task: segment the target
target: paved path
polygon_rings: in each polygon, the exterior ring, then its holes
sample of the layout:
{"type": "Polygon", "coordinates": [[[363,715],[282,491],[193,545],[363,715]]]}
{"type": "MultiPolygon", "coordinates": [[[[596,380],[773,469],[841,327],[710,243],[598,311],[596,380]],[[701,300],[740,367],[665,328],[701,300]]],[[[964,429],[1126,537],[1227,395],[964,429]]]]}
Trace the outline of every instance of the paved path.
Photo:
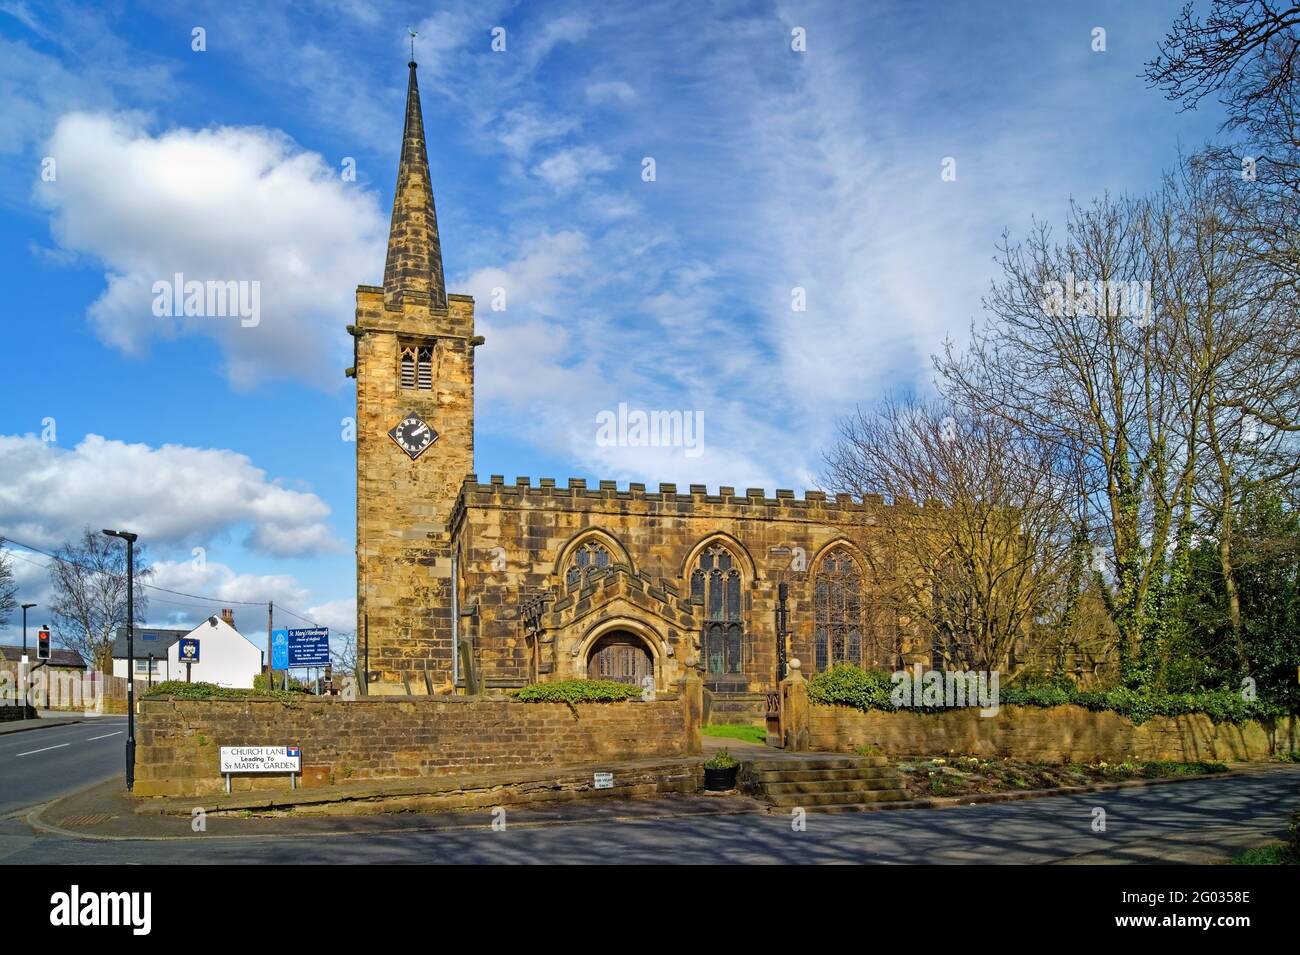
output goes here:
{"type": "Polygon", "coordinates": [[[461,829],[430,831],[428,827],[446,823],[447,817],[387,817],[346,834],[323,834],[346,824],[335,820],[284,820],[282,834],[273,834],[276,820],[253,820],[257,835],[237,835],[239,820],[221,820],[221,829],[158,840],[93,841],[34,831],[15,817],[0,823],[0,863],[529,863],[533,862],[706,863],[1203,863],[1221,860],[1247,846],[1282,836],[1288,814],[1300,800],[1300,766],[1287,766],[1256,775],[939,810],[905,810],[821,815],[808,813],[806,831],[794,831],[788,814],[694,815],[659,818],[620,818],[614,805],[593,806],[561,823],[528,826],[510,821],[529,818],[522,810],[508,814],[506,831],[493,831],[488,811],[454,816],[461,829]],[[1106,811],[1106,832],[1092,831],[1095,807],[1106,811]]]}
{"type": "Polygon", "coordinates": [[[126,717],[100,717],[85,722],[67,723],[0,735],[0,814],[39,803],[125,771],[126,717]]]}

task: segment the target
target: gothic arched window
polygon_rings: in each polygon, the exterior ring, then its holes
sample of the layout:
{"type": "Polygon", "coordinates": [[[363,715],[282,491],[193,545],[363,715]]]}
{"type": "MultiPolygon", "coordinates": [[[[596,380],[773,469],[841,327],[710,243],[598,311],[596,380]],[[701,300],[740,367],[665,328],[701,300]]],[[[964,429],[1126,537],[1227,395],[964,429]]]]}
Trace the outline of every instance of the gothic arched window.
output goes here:
{"type": "Polygon", "coordinates": [[[691,598],[703,605],[703,624],[701,641],[706,675],[713,680],[742,672],[744,641],[741,607],[741,574],[730,551],[720,545],[711,545],[701,554],[691,575],[691,598]]]}
{"type": "Polygon", "coordinates": [[[570,558],[565,578],[567,587],[584,586],[596,575],[604,572],[612,564],[610,552],[604,544],[597,540],[588,540],[579,545],[570,558]]]}
{"type": "Polygon", "coordinates": [[[837,548],[827,555],[818,568],[815,585],[815,660],[817,672],[823,672],[838,662],[846,662],[861,666],[863,662],[863,618],[861,593],[862,587],[861,576],[857,563],[845,549],[837,548]]]}

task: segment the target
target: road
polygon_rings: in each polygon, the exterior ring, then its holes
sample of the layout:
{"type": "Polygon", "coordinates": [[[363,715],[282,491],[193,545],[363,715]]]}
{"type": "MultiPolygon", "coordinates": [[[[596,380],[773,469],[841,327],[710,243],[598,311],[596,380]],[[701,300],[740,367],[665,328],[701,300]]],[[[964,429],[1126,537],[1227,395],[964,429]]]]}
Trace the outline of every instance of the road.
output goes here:
{"type": "Polygon", "coordinates": [[[605,815],[545,825],[507,824],[505,831],[493,831],[488,811],[455,817],[460,829],[429,831],[447,820],[411,815],[353,820],[256,820],[257,835],[239,835],[239,820],[224,820],[219,833],[194,833],[167,839],[89,840],[34,830],[17,817],[0,821],[0,863],[102,864],[107,863],[257,864],[442,863],[1139,863],[1216,861],[1249,845],[1282,837],[1287,816],[1300,800],[1300,765],[1259,774],[937,810],[896,810],[864,813],[808,814],[804,831],[795,831],[791,815],[743,814],[630,819],[613,817],[610,806],[583,811],[605,815]],[[1105,831],[1094,831],[1097,808],[1105,810],[1105,831]]]}
{"type": "Polygon", "coordinates": [[[125,771],[126,717],[97,717],[85,722],[0,734],[0,815],[45,801],[125,771]]]}

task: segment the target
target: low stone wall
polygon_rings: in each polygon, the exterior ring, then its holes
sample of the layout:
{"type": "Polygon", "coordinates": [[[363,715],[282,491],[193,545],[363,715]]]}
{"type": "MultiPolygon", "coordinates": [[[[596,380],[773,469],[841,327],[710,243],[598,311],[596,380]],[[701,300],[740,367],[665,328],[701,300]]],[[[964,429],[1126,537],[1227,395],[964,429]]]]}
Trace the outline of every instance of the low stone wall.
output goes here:
{"type": "Polygon", "coordinates": [[[0,722],[4,722],[17,721],[30,718],[34,718],[36,715],[33,708],[24,706],[20,704],[13,705],[0,705],[0,722]]]}
{"type": "Polygon", "coordinates": [[[1096,712],[1070,704],[1051,708],[1003,706],[994,717],[981,718],[977,709],[954,709],[936,713],[863,711],[845,707],[810,706],[808,749],[848,753],[861,746],[877,746],[885,755],[900,756],[954,754],[1009,757],[1047,763],[1138,760],[1213,761],[1265,760],[1274,754],[1300,750],[1300,719],[1293,716],[1266,723],[1217,724],[1200,714],[1168,718],[1158,717],[1138,725],[1112,712],[1096,712]]]}
{"type": "MultiPolygon", "coordinates": [[[[699,751],[698,703],[685,692],[679,699],[574,705],[456,698],[373,698],[354,701],[312,697],[301,701],[247,700],[230,701],[144,700],[138,706],[135,795],[198,795],[225,790],[219,769],[219,747],[299,745],[302,752],[303,782],[321,786],[368,780],[449,777],[518,769],[577,766],[631,759],[680,756],[699,751]]],[[[232,790],[289,788],[288,776],[255,774],[233,777],[232,790]]]]}

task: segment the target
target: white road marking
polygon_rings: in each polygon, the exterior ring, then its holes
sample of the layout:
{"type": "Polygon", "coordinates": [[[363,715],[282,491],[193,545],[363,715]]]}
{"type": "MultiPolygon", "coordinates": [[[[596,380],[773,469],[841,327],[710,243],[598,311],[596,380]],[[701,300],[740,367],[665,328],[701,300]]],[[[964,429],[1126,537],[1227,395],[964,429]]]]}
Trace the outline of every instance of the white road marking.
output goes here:
{"type": "Polygon", "coordinates": [[[54,749],[65,747],[71,745],[68,743],[65,743],[40,749],[16,754],[19,757],[30,755],[54,749]]]}
{"type": "Polygon", "coordinates": [[[90,738],[87,739],[87,741],[93,741],[111,737],[113,736],[120,735],[124,731],[119,731],[112,733],[90,738]]]}

